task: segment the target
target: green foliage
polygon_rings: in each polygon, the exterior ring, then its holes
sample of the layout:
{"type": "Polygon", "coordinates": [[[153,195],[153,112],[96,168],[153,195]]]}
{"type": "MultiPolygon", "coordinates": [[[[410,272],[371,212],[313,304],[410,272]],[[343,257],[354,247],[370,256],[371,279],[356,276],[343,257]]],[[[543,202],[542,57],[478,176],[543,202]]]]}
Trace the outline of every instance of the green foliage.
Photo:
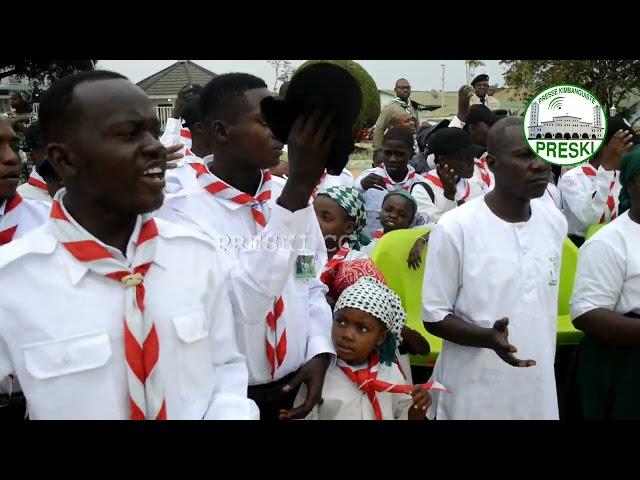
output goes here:
{"type": "Polygon", "coordinates": [[[556,84],[565,83],[578,85],[592,92],[603,104],[607,112],[611,106],[619,107],[620,103],[631,94],[637,94],[640,88],[640,60],[502,60],[500,63],[506,66],[505,80],[508,86],[521,91],[520,97],[527,105],[531,98],[541,91],[556,84]]]}
{"type": "Polygon", "coordinates": [[[310,60],[299,66],[296,72],[312,64],[322,62],[329,62],[342,67],[346,69],[360,84],[363,95],[363,102],[360,114],[354,126],[354,130],[359,130],[362,128],[368,128],[374,125],[378,118],[380,113],[380,98],[376,84],[374,80],[364,68],[356,62],[349,60],[310,60]]]}

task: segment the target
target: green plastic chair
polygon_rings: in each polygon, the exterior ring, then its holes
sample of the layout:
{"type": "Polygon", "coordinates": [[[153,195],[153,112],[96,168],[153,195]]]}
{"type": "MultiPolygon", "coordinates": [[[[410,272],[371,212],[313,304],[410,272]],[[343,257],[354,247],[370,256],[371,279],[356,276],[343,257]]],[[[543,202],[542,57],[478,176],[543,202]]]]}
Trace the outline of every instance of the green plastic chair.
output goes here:
{"type": "Polygon", "coordinates": [[[422,288],[427,247],[424,251],[420,268],[416,270],[409,268],[407,261],[408,255],[416,240],[428,232],[430,228],[406,229],[393,231],[386,234],[379,240],[371,254],[372,260],[384,275],[389,287],[397,293],[407,314],[406,325],[426,338],[430,346],[430,354],[426,356],[411,356],[411,365],[433,366],[442,346],[442,339],[429,334],[424,327],[422,319],[422,288]]]}
{"type": "Polygon", "coordinates": [[[557,341],[558,345],[565,345],[578,344],[582,338],[584,333],[574,328],[571,318],[569,304],[573,289],[578,260],[579,249],[575,245],[569,238],[565,238],[563,245],[560,274],[560,278],[558,300],[558,310],[557,341]]]}
{"type": "Polygon", "coordinates": [[[592,225],[588,228],[586,233],[585,236],[585,241],[590,239],[596,232],[606,225],[606,224],[602,223],[604,224],[596,224],[592,225]]]}
{"type": "MultiPolygon", "coordinates": [[[[407,326],[423,335],[429,343],[431,350],[428,356],[411,356],[411,365],[433,366],[438,355],[442,348],[442,339],[429,334],[425,329],[422,320],[422,288],[427,247],[424,251],[420,268],[416,270],[409,268],[406,261],[410,250],[417,239],[425,234],[429,228],[399,230],[387,233],[378,242],[371,255],[372,260],[384,275],[389,287],[398,294],[407,314],[407,326]]],[[[579,250],[570,239],[564,238],[560,272],[558,305],[557,344],[562,345],[569,345],[578,344],[583,336],[583,332],[575,329],[571,320],[569,304],[571,298],[577,265],[579,250]]]]}

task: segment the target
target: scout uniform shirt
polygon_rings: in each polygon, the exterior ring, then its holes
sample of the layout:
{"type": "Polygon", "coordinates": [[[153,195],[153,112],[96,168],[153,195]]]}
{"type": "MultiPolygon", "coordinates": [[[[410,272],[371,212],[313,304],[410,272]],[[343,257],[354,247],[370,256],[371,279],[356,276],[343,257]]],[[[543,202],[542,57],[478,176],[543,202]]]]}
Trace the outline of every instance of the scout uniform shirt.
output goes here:
{"type": "Polygon", "coordinates": [[[621,188],[619,180],[619,171],[607,171],[601,166],[596,170],[590,163],[585,163],[566,172],[559,180],[558,186],[562,195],[563,211],[567,219],[569,227],[569,234],[584,237],[588,228],[592,225],[602,223],[607,223],[616,218],[619,200],[618,199],[621,188]]]}
{"type": "Polygon", "coordinates": [[[331,310],[324,296],[328,288],[318,279],[327,260],[325,243],[312,206],[292,213],[275,202],[283,190],[280,184],[273,181],[266,170],[255,197],[237,191],[212,174],[208,174],[209,190],[201,187],[199,191],[191,192],[184,191],[167,198],[163,208],[156,213],[161,218],[194,226],[212,240],[232,264],[229,285],[243,283],[244,287],[231,295],[236,321],[237,338],[240,350],[246,356],[249,373],[249,385],[260,385],[273,382],[297,370],[310,359],[321,353],[334,353],[330,335],[332,320],[331,310]],[[278,366],[268,355],[267,339],[271,348],[279,347],[286,332],[286,350],[279,357],[278,366]],[[298,268],[310,263],[297,261],[308,253],[312,256],[313,278],[300,278],[305,276],[298,268]],[[234,197],[246,198],[247,202],[233,201],[234,197]],[[220,192],[232,192],[225,197],[219,196],[220,192]],[[256,222],[260,217],[264,227],[256,222]]]}
{"type": "MultiPolygon", "coordinates": [[[[125,350],[125,290],[121,283],[90,270],[85,263],[78,260],[53,236],[50,220],[36,230],[0,249],[0,278],[3,300],[0,304],[0,377],[16,373],[27,401],[30,419],[129,419],[131,414],[125,350]],[[37,291],[37,301],[25,300],[37,291]]],[[[206,238],[189,229],[156,219],[158,234],[154,259],[144,278],[144,316],[152,318],[157,332],[159,355],[155,369],[163,385],[167,419],[258,419],[258,408],[247,396],[247,366],[236,345],[230,301],[224,283],[226,274],[220,259],[206,238]]],[[[130,266],[142,223],[139,216],[125,256],[117,249],[101,244],[113,256],[130,266]]]]}

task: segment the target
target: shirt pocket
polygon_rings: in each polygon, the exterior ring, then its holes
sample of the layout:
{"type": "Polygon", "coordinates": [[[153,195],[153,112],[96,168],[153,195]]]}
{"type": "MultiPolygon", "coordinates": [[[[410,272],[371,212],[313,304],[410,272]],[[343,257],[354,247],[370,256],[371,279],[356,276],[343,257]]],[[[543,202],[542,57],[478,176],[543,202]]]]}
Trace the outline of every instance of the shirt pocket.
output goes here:
{"type": "Polygon", "coordinates": [[[112,355],[110,340],[107,332],[96,332],[67,338],[25,345],[22,347],[24,355],[26,369],[36,380],[43,380],[91,371],[105,366],[112,355]]]}
{"type": "Polygon", "coordinates": [[[192,309],[171,314],[173,324],[179,341],[177,348],[177,370],[179,390],[183,399],[190,402],[200,400],[211,395],[213,387],[213,377],[214,373],[209,338],[209,326],[205,312],[204,307],[199,306],[192,309]]]}

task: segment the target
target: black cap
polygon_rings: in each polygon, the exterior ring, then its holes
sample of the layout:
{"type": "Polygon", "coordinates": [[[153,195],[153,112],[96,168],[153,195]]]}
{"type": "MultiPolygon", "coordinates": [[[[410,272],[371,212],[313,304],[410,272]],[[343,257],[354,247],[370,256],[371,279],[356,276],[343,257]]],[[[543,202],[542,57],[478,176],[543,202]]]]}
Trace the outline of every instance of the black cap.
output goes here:
{"type": "Polygon", "coordinates": [[[191,96],[186,102],[184,107],[181,113],[181,116],[184,121],[184,126],[191,129],[194,124],[202,121],[202,117],[199,105],[200,96],[196,94],[191,96]]]}
{"type": "Polygon", "coordinates": [[[196,95],[201,95],[204,88],[198,84],[185,84],[179,91],[177,97],[187,101],[191,96],[196,95]]]}
{"type": "Polygon", "coordinates": [[[476,83],[484,81],[489,81],[489,76],[485,74],[480,74],[473,79],[471,83],[471,86],[475,86],[476,83]]]}
{"type": "Polygon", "coordinates": [[[475,158],[477,151],[468,133],[459,128],[452,127],[441,129],[431,135],[429,139],[429,148],[430,152],[438,156],[443,155],[456,158],[463,159],[475,158]]]}
{"type": "Polygon", "coordinates": [[[334,118],[331,124],[334,136],[334,140],[326,167],[329,174],[338,176],[346,165],[355,143],[354,124],[360,112],[363,99],[361,87],[355,78],[345,69],[337,65],[323,62],[313,64],[299,70],[293,77],[287,89],[285,98],[267,97],[261,101],[262,113],[273,134],[282,142],[286,143],[293,124],[297,117],[302,114],[309,116],[317,108],[334,113],[334,118]]]}
{"type": "Polygon", "coordinates": [[[465,123],[468,125],[477,125],[481,122],[484,122],[491,126],[497,122],[501,118],[493,112],[487,107],[485,105],[477,104],[470,107],[465,123]]]}
{"type": "Polygon", "coordinates": [[[619,116],[615,116],[609,118],[607,122],[607,130],[606,135],[603,140],[604,145],[608,144],[611,139],[616,133],[619,130],[623,130],[633,134],[632,140],[634,144],[638,144],[638,139],[630,125],[623,117],[619,116]]]}

